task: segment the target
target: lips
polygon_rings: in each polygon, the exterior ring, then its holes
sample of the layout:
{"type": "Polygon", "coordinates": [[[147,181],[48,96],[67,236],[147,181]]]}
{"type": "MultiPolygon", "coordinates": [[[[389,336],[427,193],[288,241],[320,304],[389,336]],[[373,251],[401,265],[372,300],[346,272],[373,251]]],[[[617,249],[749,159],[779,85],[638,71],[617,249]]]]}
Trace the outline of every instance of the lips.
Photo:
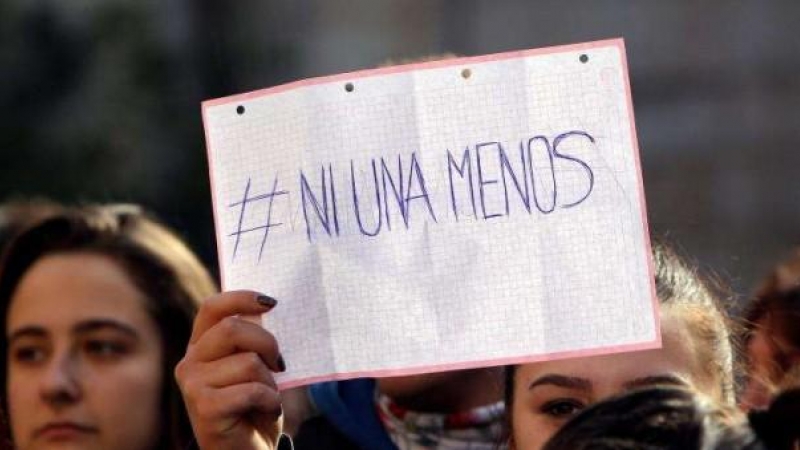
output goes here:
{"type": "Polygon", "coordinates": [[[75,422],[63,421],[58,422],[50,422],[39,428],[34,432],[34,437],[47,440],[69,440],[78,439],[84,436],[97,433],[98,429],[92,426],[75,422]]]}

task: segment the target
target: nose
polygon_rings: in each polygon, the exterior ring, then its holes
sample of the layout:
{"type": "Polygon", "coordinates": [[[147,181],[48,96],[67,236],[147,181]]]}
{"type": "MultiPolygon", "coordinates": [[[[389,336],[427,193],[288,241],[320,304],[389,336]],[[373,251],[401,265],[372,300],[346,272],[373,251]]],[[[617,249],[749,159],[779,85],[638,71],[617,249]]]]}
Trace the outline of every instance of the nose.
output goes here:
{"type": "Polygon", "coordinates": [[[46,366],[41,382],[40,389],[41,399],[54,408],[59,409],[79,401],[81,396],[81,389],[79,375],[79,362],[77,358],[68,351],[55,353],[46,366]]]}

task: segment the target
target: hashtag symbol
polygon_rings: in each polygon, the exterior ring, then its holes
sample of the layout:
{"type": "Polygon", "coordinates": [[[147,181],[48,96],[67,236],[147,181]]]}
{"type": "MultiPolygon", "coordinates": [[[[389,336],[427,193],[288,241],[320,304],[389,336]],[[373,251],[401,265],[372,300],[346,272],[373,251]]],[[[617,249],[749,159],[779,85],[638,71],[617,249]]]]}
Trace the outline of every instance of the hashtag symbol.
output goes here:
{"type": "Polygon", "coordinates": [[[282,223],[273,223],[271,216],[273,204],[276,197],[288,194],[288,191],[277,191],[278,179],[276,175],[273,183],[271,191],[264,194],[250,196],[251,184],[251,179],[248,178],[244,191],[244,195],[240,201],[228,205],[229,208],[239,208],[239,215],[237,228],[235,232],[228,234],[235,239],[232,260],[235,260],[242,237],[245,234],[264,230],[259,251],[258,261],[261,261],[266,242],[271,229],[282,225],[282,223]],[[249,228],[242,228],[245,221],[245,215],[248,206],[261,201],[268,201],[266,220],[260,225],[249,228]]]}

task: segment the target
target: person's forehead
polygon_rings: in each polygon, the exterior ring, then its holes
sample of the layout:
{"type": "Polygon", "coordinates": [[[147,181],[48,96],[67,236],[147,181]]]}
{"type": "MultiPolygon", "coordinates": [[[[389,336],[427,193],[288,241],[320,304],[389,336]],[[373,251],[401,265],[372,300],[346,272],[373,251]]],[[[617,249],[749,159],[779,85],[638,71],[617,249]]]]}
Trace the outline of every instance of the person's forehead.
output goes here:
{"type": "Polygon", "coordinates": [[[6,327],[30,325],[68,328],[79,322],[110,319],[125,322],[135,326],[145,326],[149,320],[145,307],[145,298],[121,268],[112,260],[105,256],[87,253],[65,253],[45,256],[31,266],[21,279],[11,299],[6,327]]]}
{"type": "Polygon", "coordinates": [[[532,363],[523,365],[518,368],[518,381],[528,384],[538,377],[548,374],[553,374],[586,379],[594,383],[613,383],[621,385],[634,380],[657,375],[674,374],[684,377],[690,377],[698,369],[693,353],[693,342],[687,332],[685,322],[667,313],[662,320],[662,347],[657,349],[601,355],[532,363]]]}
{"type": "Polygon", "coordinates": [[[549,374],[585,379],[593,383],[612,383],[623,384],[641,378],[672,373],[681,374],[686,374],[690,370],[678,360],[670,357],[661,349],[636,352],[587,357],[535,363],[524,365],[519,369],[519,375],[532,382],[535,378],[549,374]]]}

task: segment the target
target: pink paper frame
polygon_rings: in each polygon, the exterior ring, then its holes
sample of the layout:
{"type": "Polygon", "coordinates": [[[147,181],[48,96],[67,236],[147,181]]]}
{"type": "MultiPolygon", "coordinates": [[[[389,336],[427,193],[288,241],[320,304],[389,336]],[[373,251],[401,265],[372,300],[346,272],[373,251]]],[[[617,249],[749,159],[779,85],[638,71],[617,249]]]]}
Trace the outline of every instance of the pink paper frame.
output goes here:
{"type": "MultiPolygon", "coordinates": [[[[616,38],[582,43],[443,60],[384,67],[306,79],[245,93],[209,100],[202,102],[202,113],[205,132],[214,215],[215,229],[220,230],[216,209],[217,203],[214,187],[213,162],[207,125],[207,109],[216,106],[239,103],[249,100],[309,86],[337,82],[346,82],[381,75],[446,67],[461,66],[477,63],[601,48],[606,47],[616,47],[619,51],[623,71],[630,135],[637,167],[641,167],[624,39],[616,38]]],[[[525,357],[514,357],[433,365],[418,366],[412,368],[336,373],[287,381],[277,383],[280,390],[319,382],[366,377],[381,377],[400,376],[492,366],[511,365],[559,359],[582,357],[661,348],[660,309],[656,295],[653,260],[647,257],[656,335],[653,341],[640,343],[560,352],[554,352],[525,357]]],[[[652,255],[642,175],[639,169],[637,176],[639,200],[647,255],[652,255]]],[[[223,291],[226,278],[224,269],[220,267],[223,291]]],[[[217,235],[217,248],[220,255],[219,239],[217,235]]]]}

